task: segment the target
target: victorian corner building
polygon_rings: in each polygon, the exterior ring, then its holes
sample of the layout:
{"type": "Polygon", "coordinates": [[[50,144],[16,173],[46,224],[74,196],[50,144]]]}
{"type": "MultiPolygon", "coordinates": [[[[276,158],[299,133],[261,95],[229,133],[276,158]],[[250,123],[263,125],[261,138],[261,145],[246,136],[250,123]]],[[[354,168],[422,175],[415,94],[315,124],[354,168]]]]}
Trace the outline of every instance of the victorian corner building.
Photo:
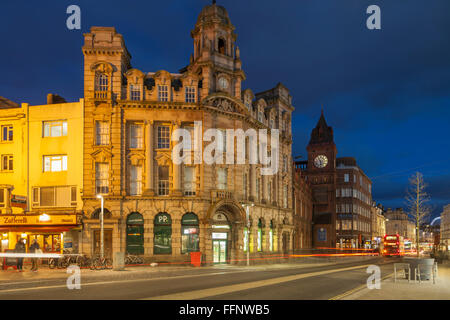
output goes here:
{"type": "MultiPolygon", "coordinates": [[[[102,194],[105,200],[105,252],[110,254],[118,251],[144,255],[155,261],[187,261],[189,252],[200,251],[207,263],[244,263],[247,249],[254,256],[269,252],[292,250],[294,229],[292,211],[291,115],[293,108],[288,90],[282,84],[261,93],[253,93],[250,89],[242,90],[241,85],[245,78],[233,26],[224,7],[213,4],[203,8],[191,33],[194,51],[189,64],[176,74],[162,70],[154,72],[143,71],[131,66],[131,58],[122,36],[112,27],[92,27],[90,33],[84,34],[84,93],[85,99],[84,120],[83,235],[80,245],[83,252],[94,253],[100,251],[99,218],[100,202],[95,195],[102,194]],[[196,130],[202,136],[209,128],[226,129],[267,129],[270,135],[271,129],[280,129],[279,163],[281,168],[275,175],[262,175],[260,164],[245,164],[237,165],[196,163],[178,164],[172,160],[172,151],[175,144],[171,139],[174,129],[185,129],[194,136],[196,130]],[[201,128],[195,127],[195,122],[201,123],[201,128]],[[247,224],[246,209],[250,218],[247,224]]],[[[209,144],[200,140],[202,151],[209,144]]],[[[198,156],[188,149],[192,159],[198,156]]],[[[248,140],[245,154],[248,159],[248,140]]],[[[226,151],[227,140],[221,151],[226,151]]]]}

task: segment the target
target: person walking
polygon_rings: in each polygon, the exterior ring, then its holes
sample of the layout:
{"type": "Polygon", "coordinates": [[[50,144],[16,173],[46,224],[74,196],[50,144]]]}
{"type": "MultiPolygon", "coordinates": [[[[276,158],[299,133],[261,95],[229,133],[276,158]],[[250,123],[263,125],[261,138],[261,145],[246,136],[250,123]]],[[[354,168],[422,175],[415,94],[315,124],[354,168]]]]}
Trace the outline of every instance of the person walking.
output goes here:
{"type": "MultiPolygon", "coordinates": [[[[29,249],[29,252],[32,253],[36,254],[39,253],[40,249],[40,247],[37,241],[37,239],[33,239],[33,241],[29,249]]],[[[32,264],[31,271],[36,272],[37,272],[38,266],[38,258],[31,258],[32,262],[32,264]]]]}
{"type": "MultiPolygon", "coordinates": [[[[15,247],[14,252],[17,253],[26,253],[26,249],[25,245],[24,240],[23,238],[20,238],[16,244],[15,247]]],[[[17,257],[17,269],[19,272],[23,272],[23,262],[24,258],[19,257],[18,259],[17,257]]]]}

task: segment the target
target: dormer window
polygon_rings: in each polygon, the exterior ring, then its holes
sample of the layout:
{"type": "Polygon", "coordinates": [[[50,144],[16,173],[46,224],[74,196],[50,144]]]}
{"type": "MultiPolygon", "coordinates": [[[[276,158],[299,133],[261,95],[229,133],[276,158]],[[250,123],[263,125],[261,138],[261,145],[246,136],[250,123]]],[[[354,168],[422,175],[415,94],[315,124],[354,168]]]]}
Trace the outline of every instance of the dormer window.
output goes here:
{"type": "Polygon", "coordinates": [[[165,102],[169,101],[168,100],[168,86],[166,85],[158,85],[158,101],[165,102]]]}
{"type": "Polygon", "coordinates": [[[195,103],[196,101],[195,96],[196,92],[195,87],[191,86],[187,86],[186,88],[185,86],[185,101],[188,103],[195,103]]]}
{"type": "Polygon", "coordinates": [[[130,99],[136,101],[141,100],[141,91],[139,86],[137,85],[130,85],[130,99]]]}
{"type": "Polygon", "coordinates": [[[263,112],[260,110],[258,110],[258,121],[262,123],[263,123],[263,117],[264,119],[263,112]]]}

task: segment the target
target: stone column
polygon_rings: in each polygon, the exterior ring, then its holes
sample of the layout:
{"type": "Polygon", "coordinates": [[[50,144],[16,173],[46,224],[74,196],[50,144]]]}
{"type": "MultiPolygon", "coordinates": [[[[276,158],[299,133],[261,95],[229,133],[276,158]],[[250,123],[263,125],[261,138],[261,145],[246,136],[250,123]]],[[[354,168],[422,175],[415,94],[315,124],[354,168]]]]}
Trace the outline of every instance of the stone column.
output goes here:
{"type": "Polygon", "coordinates": [[[267,184],[268,182],[267,175],[262,175],[261,178],[261,188],[262,194],[261,199],[261,203],[265,204],[269,201],[266,200],[268,199],[267,192],[267,184]]]}
{"type": "Polygon", "coordinates": [[[145,186],[144,195],[148,195],[152,196],[155,194],[154,189],[154,171],[153,147],[154,143],[153,138],[153,121],[148,121],[147,129],[146,150],[146,182],[145,186]]]}
{"type": "Polygon", "coordinates": [[[256,168],[254,164],[252,165],[250,165],[250,189],[249,196],[250,194],[249,200],[251,201],[255,201],[257,200],[256,187],[256,168]]]}

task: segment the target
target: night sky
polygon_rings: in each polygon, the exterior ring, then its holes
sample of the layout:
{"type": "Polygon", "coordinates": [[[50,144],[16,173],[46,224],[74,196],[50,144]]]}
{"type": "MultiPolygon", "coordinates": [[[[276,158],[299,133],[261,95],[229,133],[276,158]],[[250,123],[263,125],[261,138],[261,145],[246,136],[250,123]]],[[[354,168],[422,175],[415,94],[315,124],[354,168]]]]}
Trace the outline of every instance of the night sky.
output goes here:
{"type": "MultiPolygon", "coordinates": [[[[293,117],[293,155],[306,157],[306,147],[312,130],[319,118],[322,103],[328,125],[333,127],[339,156],[353,156],[373,182],[373,199],[388,208],[403,207],[408,178],[416,171],[423,172],[432,201],[434,217],[442,212],[442,206],[450,202],[450,1],[446,0],[369,0],[277,0],[218,0],[217,4],[225,6],[236,29],[244,70],[247,76],[242,88],[250,88],[255,92],[266,90],[281,82],[289,88],[296,108],[293,117]],[[381,7],[381,30],[366,29],[367,7],[373,3],[381,7]]],[[[176,72],[189,63],[189,57],[193,50],[190,33],[203,6],[211,2],[206,0],[134,1],[72,1],[2,1],[0,8],[1,47],[0,52],[0,95],[20,103],[45,104],[47,93],[58,93],[69,101],[77,101],[83,94],[83,58],[81,50],[84,34],[92,26],[114,26],[124,37],[134,67],[146,72],[161,70],[176,72]],[[66,29],[66,7],[74,3],[81,7],[82,30],[66,29]]]]}

